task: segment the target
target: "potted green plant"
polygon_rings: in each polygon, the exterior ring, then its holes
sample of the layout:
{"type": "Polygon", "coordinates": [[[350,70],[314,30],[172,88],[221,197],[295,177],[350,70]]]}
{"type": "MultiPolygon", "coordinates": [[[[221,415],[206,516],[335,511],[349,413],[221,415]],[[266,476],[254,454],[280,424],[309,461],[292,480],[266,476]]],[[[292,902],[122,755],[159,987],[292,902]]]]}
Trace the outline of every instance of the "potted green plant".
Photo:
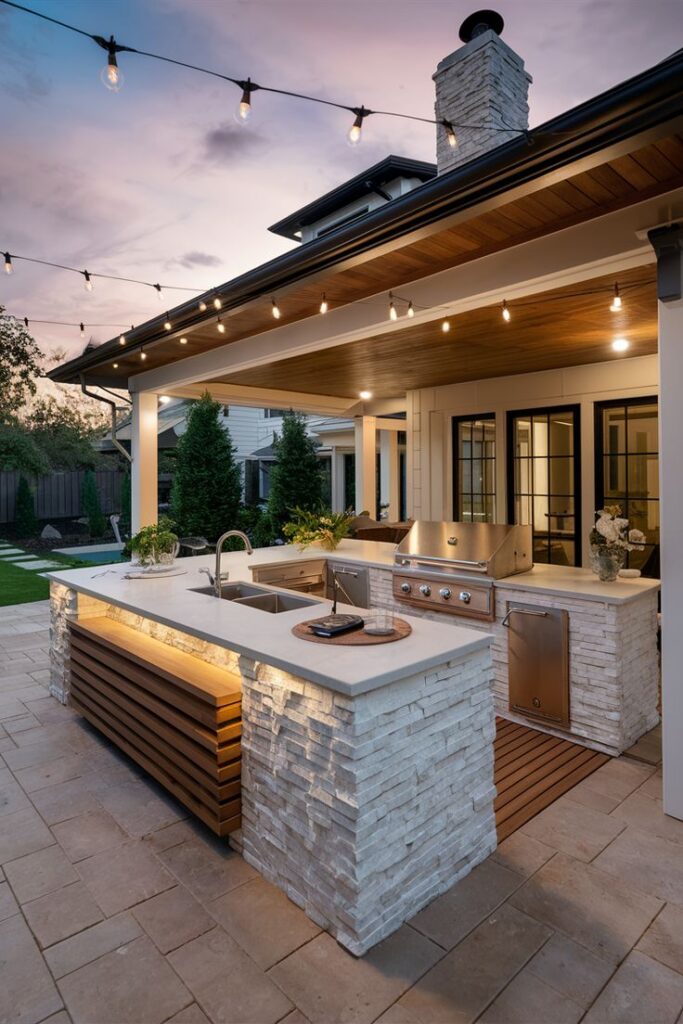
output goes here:
{"type": "Polygon", "coordinates": [[[172,565],[179,549],[178,538],[173,531],[173,522],[166,517],[161,517],[157,523],[144,527],[128,541],[127,549],[133,556],[133,560],[148,570],[168,568],[172,565]]]}
{"type": "Polygon", "coordinates": [[[295,507],[292,511],[292,520],[284,525],[283,530],[284,536],[293,543],[298,545],[303,549],[314,543],[318,543],[326,550],[333,551],[349,533],[354,514],[350,511],[335,513],[327,509],[319,509],[315,512],[295,507]]]}

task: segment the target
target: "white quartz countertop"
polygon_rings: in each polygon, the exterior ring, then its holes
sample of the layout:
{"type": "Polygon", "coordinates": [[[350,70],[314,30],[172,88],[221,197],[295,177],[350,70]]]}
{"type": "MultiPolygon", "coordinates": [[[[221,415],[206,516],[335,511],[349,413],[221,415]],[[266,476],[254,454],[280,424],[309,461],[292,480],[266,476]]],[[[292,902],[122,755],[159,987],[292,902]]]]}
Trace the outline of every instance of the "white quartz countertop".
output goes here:
{"type": "MultiPolygon", "coordinates": [[[[48,578],[90,596],[265,663],[349,696],[362,694],[488,647],[490,635],[450,623],[444,624],[405,615],[414,630],[409,637],[397,642],[369,647],[333,646],[313,643],[293,637],[291,629],[297,623],[329,613],[330,602],[318,599],[313,606],[276,614],[191,592],[191,588],[207,586],[207,576],[198,572],[203,567],[214,568],[214,555],[179,560],[176,567],[186,570],[182,575],[155,578],[125,580],[132,567],[125,563],[48,573],[48,578]]],[[[231,581],[251,582],[251,567],[327,556],[313,547],[304,553],[289,545],[277,548],[261,549],[248,556],[243,552],[225,552],[222,562],[223,571],[229,571],[231,581]]],[[[357,562],[386,567],[392,564],[393,545],[347,541],[333,554],[335,559],[347,560],[349,544],[357,562]]],[[[339,604],[340,611],[359,611],[339,604]]]]}
{"type": "Polygon", "coordinates": [[[591,570],[583,568],[536,564],[530,571],[495,581],[498,587],[523,591],[541,591],[555,596],[606,603],[621,604],[636,600],[646,594],[658,589],[660,585],[659,580],[640,578],[618,578],[613,582],[601,582],[591,570]]]}

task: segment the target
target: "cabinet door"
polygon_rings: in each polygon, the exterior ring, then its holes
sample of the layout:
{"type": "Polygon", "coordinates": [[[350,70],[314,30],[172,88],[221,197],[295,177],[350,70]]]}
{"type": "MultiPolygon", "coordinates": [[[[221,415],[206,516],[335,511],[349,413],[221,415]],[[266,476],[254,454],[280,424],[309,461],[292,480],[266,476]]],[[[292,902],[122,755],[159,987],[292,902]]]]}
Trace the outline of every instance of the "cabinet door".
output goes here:
{"type": "Polygon", "coordinates": [[[559,726],[569,726],[569,617],[567,611],[559,609],[547,609],[510,602],[505,622],[508,630],[509,710],[559,726]]]}
{"type": "Polygon", "coordinates": [[[370,600],[369,591],[369,571],[357,565],[350,565],[328,562],[327,571],[327,598],[332,600],[334,591],[332,570],[343,571],[338,577],[339,587],[339,602],[349,604],[357,607],[368,608],[370,600]]]}

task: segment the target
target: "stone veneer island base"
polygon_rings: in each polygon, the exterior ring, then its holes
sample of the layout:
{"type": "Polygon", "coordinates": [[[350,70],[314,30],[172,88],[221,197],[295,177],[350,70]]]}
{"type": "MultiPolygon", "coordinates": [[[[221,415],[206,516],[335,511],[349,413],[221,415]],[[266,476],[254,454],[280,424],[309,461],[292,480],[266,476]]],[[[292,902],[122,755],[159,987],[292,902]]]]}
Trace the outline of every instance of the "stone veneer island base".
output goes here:
{"type": "MultiPolygon", "coordinates": [[[[70,619],[112,634],[104,625],[108,619],[164,645],[164,651],[182,651],[196,660],[198,681],[206,664],[223,669],[241,680],[241,829],[229,838],[244,857],[352,953],[361,955],[453,885],[495,849],[493,743],[495,731],[489,637],[472,631],[414,619],[412,637],[380,648],[326,648],[294,640],[290,627],[312,615],[310,608],[263,619],[261,611],[186,592],[195,579],[124,581],[125,567],[100,580],[85,568],[52,575],[52,694],[68,703],[70,684],[70,619]]],[[[137,743],[140,763],[153,755],[158,739],[148,733],[149,750],[137,743]]]]}

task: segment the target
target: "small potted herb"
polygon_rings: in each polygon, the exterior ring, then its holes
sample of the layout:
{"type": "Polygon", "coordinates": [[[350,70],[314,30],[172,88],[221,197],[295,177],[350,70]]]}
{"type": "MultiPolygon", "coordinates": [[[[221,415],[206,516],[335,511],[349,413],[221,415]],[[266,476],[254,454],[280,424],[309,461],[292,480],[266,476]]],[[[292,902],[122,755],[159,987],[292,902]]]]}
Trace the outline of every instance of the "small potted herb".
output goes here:
{"type": "Polygon", "coordinates": [[[172,565],[179,549],[178,538],[173,531],[174,524],[166,517],[161,517],[157,523],[144,527],[130,539],[126,548],[134,557],[134,561],[148,569],[167,568],[172,565]]]}
{"type": "Polygon", "coordinates": [[[318,543],[326,550],[333,551],[349,533],[355,514],[351,511],[336,513],[326,509],[320,509],[316,511],[308,511],[297,507],[292,510],[293,519],[283,527],[283,531],[286,538],[303,549],[314,543],[318,543]]]}

